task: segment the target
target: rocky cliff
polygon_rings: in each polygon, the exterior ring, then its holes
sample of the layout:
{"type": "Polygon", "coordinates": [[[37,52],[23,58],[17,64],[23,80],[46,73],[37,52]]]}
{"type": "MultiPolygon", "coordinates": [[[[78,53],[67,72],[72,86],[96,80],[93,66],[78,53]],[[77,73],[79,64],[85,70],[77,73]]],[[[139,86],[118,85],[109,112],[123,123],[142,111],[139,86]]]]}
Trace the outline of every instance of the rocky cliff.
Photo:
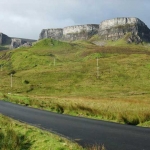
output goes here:
{"type": "Polygon", "coordinates": [[[32,46],[32,43],[36,41],[36,40],[27,39],[17,38],[10,37],[2,33],[0,33],[0,45],[8,45],[6,46],[10,47],[10,49],[18,48],[18,47],[22,46],[29,47],[27,46],[32,46]]]}
{"type": "Polygon", "coordinates": [[[86,40],[90,38],[94,35],[98,33],[99,26],[95,24],[88,24],[86,25],[81,25],[66,27],[63,29],[63,40],[69,41],[80,40],[86,40]]]}
{"type": "Polygon", "coordinates": [[[100,25],[95,24],[79,25],[66,27],[62,29],[43,29],[40,34],[39,39],[50,38],[54,38],[52,39],[67,41],[82,40],[86,40],[92,37],[93,35],[98,34],[99,38],[104,41],[105,40],[117,40],[125,35],[128,35],[126,40],[127,40],[128,43],[136,42],[134,43],[142,43],[143,41],[150,42],[150,29],[146,26],[144,22],[137,18],[133,18],[129,17],[128,18],[124,17],[120,18],[116,18],[108,20],[106,20],[100,23],[100,25]]]}
{"type": "Polygon", "coordinates": [[[52,38],[58,40],[62,39],[63,35],[63,29],[59,28],[57,29],[43,29],[40,34],[39,39],[52,38]]]}
{"type": "Polygon", "coordinates": [[[150,29],[146,26],[144,22],[137,18],[113,18],[115,19],[106,20],[100,23],[99,28],[99,33],[98,31],[99,37],[103,40],[116,40],[124,36],[125,34],[130,33],[130,35],[127,40],[128,43],[134,42],[139,43],[143,41],[149,42],[150,40],[150,29]]]}
{"type": "Polygon", "coordinates": [[[11,42],[11,38],[6,35],[2,33],[0,33],[0,45],[9,45],[11,42]]]}
{"type": "Polygon", "coordinates": [[[88,39],[93,36],[93,35],[98,33],[99,25],[93,24],[88,24],[86,25],[79,25],[66,27],[62,29],[58,28],[59,29],[43,29],[40,34],[39,39],[50,38],[54,38],[52,39],[67,41],[80,40],[84,40],[88,39]]]}
{"type": "Polygon", "coordinates": [[[36,40],[27,39],[17,38],[11,38],[10,50],[11,49],[17,48],[22,46],[27,47],[32,46],[32,43],[36,41],[36,40]]]}

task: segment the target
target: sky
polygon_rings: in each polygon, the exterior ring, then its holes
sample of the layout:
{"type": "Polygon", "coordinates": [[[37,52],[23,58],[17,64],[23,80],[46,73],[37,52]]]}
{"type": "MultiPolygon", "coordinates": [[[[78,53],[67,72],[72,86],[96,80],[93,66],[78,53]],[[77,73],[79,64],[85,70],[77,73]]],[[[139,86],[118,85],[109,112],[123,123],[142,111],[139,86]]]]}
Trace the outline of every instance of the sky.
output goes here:
{"type": "Polygon", "coordinates": [[[143,21],[150,29],[150,0],[0,0],[0,32],[1,32],[11,37],[15,37],[33,39],[38,39],[40,33],[42,29],[57,28],[61,28],[69,26],[87,24],[99,24],[103,21],[108,19],[112,19],[118,17],[136,17],[143,21]]]}

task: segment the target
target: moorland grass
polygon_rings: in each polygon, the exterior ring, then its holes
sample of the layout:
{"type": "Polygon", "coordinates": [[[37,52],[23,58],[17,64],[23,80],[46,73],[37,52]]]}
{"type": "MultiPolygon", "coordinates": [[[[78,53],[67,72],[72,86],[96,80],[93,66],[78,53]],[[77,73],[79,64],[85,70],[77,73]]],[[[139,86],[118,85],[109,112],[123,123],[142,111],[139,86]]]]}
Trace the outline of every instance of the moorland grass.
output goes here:
{"type": "Polygon", "coordinates": [[[87,117],[92,118],[104,120],[109,120],[126,124],[133,125],[149,126],[150,115],[149,110],[149,102],[150,100],[144,98],[144,96],[139,99],[144,99],[146,100],[138,100],[139,98],[122,98],[95,98],[87,97],[83,98],[79,97],[68,97],[68,98],[44,96],[31,96],[26,97],[19,95],[12,95],[8,94],[10,95],[3,95],[4,99],[13,102],[24,105],[33,107],[47,110],[56,112],[58,113],[69,114],[77,116],[87,117]]]}

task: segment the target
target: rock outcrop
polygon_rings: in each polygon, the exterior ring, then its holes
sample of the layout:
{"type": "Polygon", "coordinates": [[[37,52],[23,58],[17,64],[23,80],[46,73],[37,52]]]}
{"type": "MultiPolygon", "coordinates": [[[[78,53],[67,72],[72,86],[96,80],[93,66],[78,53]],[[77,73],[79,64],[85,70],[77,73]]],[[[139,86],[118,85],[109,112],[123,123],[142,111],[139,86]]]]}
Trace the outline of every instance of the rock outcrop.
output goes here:
{"type": "Polygon", "coordinates": [[[127,18],[123,17],[121,18],[116,18],[108,20],[106,20],[100,23],[100,25],[95,24],[79,25],[66,27],[62,29],[58,28],[59,29],[43,29],[40,34],[39,39],[50,38],[52,38],[58,40],[67,41],[82,40],[86,40],[92,37],[93,35],[98,34],[99,38],[104,41],[105,40],[117,40],[121,38],[125,35],[128,35],[126,40],[127,40],[128,43],[132,43],[134,42],[138,44],[138,43],[142,43],[143,41],[148,42],[150,42],[150,29],[146,26],[144,22],[137,18],[133,18],[129,17],[127,18]]]}
{"type": "Polygon", "coordinates": [[[62,39],[63,35],[63,29],[59,28],[55,29],[43,29],[40,34],[39,39],[51,38],[54,39],[58,40],[62,39]]]}
{"type": "Polygon", "coordinates": [[[18,38],[10,37],[2,33],[0,33],[0,45],[6,45],[11,49],[17,48],[22,46],[27,47],[32,46],[32,43],[36,41],[37,40],[28,39],[18,38]]]}
{"type": "Polygon", "coordinates": [[[63,40],[67,41],[82,40],[86,40],[90,38],[94,35],[98,33],[99,26],[95,24],[88,24],[86,25],[81,25],[66,27],[63,29],[63,40]]]}
{"type": "Polygon", "coordinates": [[[94,35],[98,33],[99,25],[95,24],[89,24],[85,25],[79,25],[66,27],[62,29],[61,28],[55,29],[43,29],[40,34],[39,39],[50,38],[52,38],[58,40],[67,41],[82,40],[86,40],[93,36],[94,35]]]}
{"type": "Polygon", "coordinates": [[[6,35],[2,33],[0,33],[0,45],[10,45],[11,41],[11,38],[6,35]]]}
{"type": "Polygon", "coordinates": [[[12,38],[11,40],[10,49],[12,49],[24,46],[25,47],[29,47],[33,45],[31,44],[37,40],[24,39],[20,38],[19,38],[12,38]]]}
{"type": "Polygon", "coordinates": [[[100,23],[99,28],[99,32],[98,32],[100,39],[105,40],[117,40],[125,35],[125,34],[130,33],[130,37],[129,35],[127,41],[129,43],[135,42],[136,43],[141,43],[143,41],[149,42],[150,40],[150,29],[146,26],[144,22],[137,18],[116,18],[114,19],[106,20],[100,23]]]}

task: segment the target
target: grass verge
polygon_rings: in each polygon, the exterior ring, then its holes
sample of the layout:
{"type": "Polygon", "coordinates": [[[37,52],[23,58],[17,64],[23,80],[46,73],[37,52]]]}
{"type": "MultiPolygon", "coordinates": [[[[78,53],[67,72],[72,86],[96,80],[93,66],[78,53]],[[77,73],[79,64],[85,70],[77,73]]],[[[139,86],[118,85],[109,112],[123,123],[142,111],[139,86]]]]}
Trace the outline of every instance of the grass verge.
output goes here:
{"type": "Polygon", "coordinates": [[[31,126],[14,120],[4,116],[0,115],[0,150],[55,150],[83,150],[83,148],[77,144],[75,143],[73,143],[64,138],[53,134],[31,126]]]}

